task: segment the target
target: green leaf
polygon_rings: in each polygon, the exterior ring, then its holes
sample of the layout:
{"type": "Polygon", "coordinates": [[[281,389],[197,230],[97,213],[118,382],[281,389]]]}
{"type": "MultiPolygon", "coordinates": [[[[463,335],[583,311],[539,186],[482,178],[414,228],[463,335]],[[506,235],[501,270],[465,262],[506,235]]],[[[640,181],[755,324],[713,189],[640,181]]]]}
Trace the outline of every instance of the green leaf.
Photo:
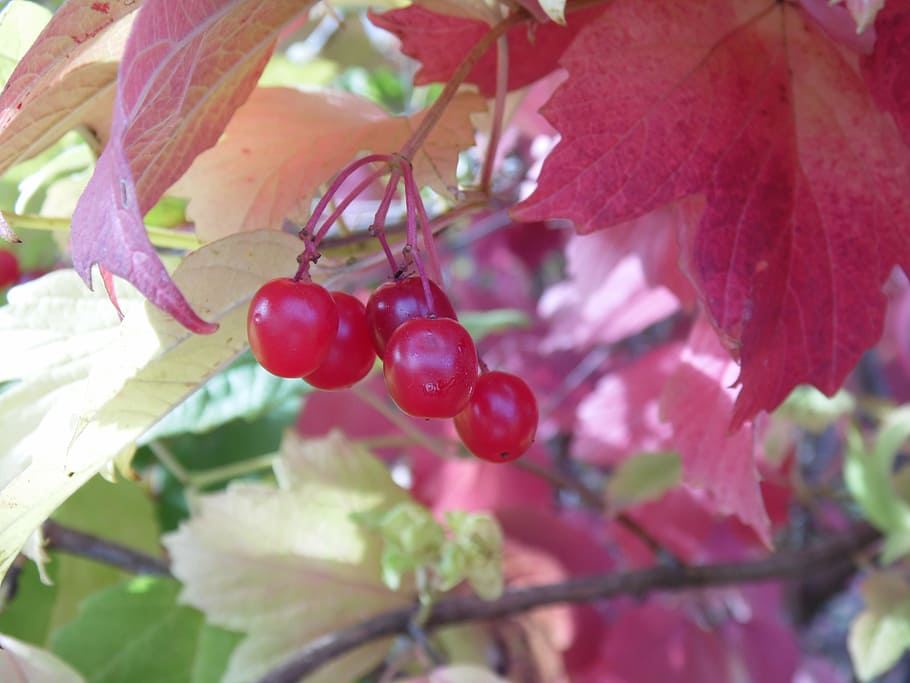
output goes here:
{"type": "MultiPolygon", "coordinates": [[[[48,645],[51,632],[74,618],[80,603],[91,594],[128,578],[127,573],[98,562],[63,553],[53,553],[48,568],[53,585],[45,585],[40,582],[33,567],[29,566],[21,578],[18,593],[0,615],[0,631],[42,646],[48,645]]],[[[154,517],[153,507],[147,493],[137,484],[130,481],[120,481],[113,485],[97,476],[54,512],[54,519],[64,525],[155,555],[160,555],[159,533],[154,517]]]]}
{"type": "Polygon", "coordinates": [[[489,514],[458,511],[446,511],[445,519],[450,535],[444,547],[438,571],[443,581],[442,590],[453,588],[465,578],[480,597],[487,600],[493,600],[501,595],[504,587],[502,551],[503,539],[502,531],[496,519],[489,514]]]}
{"type": "Polygon", "coordinates": [[[168,228],[182,225],[187,223],[186,212],[187,200],[181,198],[165,196],[160,199],[146,214],[144,218],[144,222],[149,225],[168,228]]]}
{"type": "Polygon", "coordinates": [[[910,645],[910,586],[900,577],[894,573],[876,572],[867,577],[861,588],[868,607],[851,623],[848,639],[848,647],[858,679],[868,681],[890,669],[910,645]]]}
{"type": "Polygon", "coordinates": [[[888,536],[896,536],[895,540],[886,539],[886,553],[882,556],[885,563],[890,562],[910,550],[908,543],[896,537],[910,535],[910,505],[899,496],[893,484],[893,467],[897,451],[910,435],[910,406],[904,406],[893,411],[884,421],[874,443],[871,453],[867,449],[859,432],[854,428],[848,429],[844,476],[847,487],[869,521],[888,536]]]}
{"type": "Polygon", "coordinates": [[[511,309],[494,309],[486,311],[467,311],[459,313],[459,320],[475,339],[479,340],[488,335],[510,329],[525,328],[530,325],[530,317],[522,311],[511,309]]]}
{"type": "Polygon", "coordinates": [[[47,651],[22,642],[7,635],[0,634],[0,681],[23,681],[27,683],[84,683],[82,676],[68,665],[47,651]]]}
{"type": "Polygon", "coordinates": [[[144,444],[153,440],[183,433],[202,434],[237,419],[252,421],[265,416],[289,418],[298,413],[303,394],[308,391],[308,384],[299,380],[280,378],[265,371],[250,354],[245,354],[231,368],[215,376],[139,439],[144,444]]]}
{"type": "Polygon", "coordinates": [[[658,499],[665,493],[680,483],[682,476],[682,468],[680,456],[676,453],[666,452],[657,452],[653,453],[642,453],[623,461],[611,475],[606,486],[606,497],[613,510],[619,510],[636,504],[658,499]]]}
{"type": "Polygon", "coordinates": [[[820,433],[843,416],[851,414],[855,407],[855,400],[851,394],[843,390],[839,390],[833,397],[829,397],[814,387],[807,385],[802,385],[794,389],[784,402],[777,410],[775,414],[788,418],[809,432],[820,433]]]}
{"type": "Polygon", "coordinates": [[[218,683],[239,636],[208,625],[198,611],[176,603],[180,587],[174,580],[140,577],[120,584],[95,595],[84,602],[77,618],[57,632],[52,639],[52,650],[80,671],[90,683],[122,683],[126,681],[141,681],[145,683],[218,683]]]}
{"type": "Polygon", "coordinates": [[[58,505],[117,456],[130,455],[137,438],[241,352],[246,346],[246,312],[251,295],[275,273],[275,264],[291,260],[300,243],[297,237],[272,230],[238,234],[212,243],[187,257],[174,273],[175,280],[194,308],[206,318],[220,323],[219,331],[209,336],[193,335],[165,314],[145,303],[125,282],[118,285],[119,300],[126,316],[122,325],[103,292],[89,292],[72,271],[59,271],[9,291],[9,305],[0,309],[0,380],[19,380],[0,395],[0,559],[0,573],[4,572],[29,535],[58,505]]]}
{"type": "MultiPolygon", "coordinates": [[[[274,468],[278,487],[262,483],[234,482],[224,491],[195,499],[193,516],[175,532],[164,537],[175,575],[185,584],[180,600],[202,610],[212,623],[247,634],[233,654],[223,683],[249,683],[308,641],[337,628],[358,623],[372,615],[408,604],[415,597],[410,592],[393,592],[382,584],[380,539],[355,522],[351,515],[386,508],[409,499],[407,493],[393,483],[385,464],[336,432],[321,440],[303,440],[289,433],[274,468]]],[[[388,645],[380,641],[335,660],[307,682],[351,680],[380,661],[388,645]]]]}

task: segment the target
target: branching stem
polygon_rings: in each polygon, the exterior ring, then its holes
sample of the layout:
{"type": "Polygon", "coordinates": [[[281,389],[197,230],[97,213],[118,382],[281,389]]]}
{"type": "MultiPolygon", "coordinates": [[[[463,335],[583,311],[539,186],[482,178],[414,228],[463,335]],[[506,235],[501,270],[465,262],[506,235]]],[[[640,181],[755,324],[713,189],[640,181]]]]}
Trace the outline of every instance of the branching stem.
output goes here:
{"type": "MultiPolygon", "coordinates": [[[[426,624],[427,629],[463,622],[496,619],[526,612],[543,606],[561,603],[584,603],[625,595],[642,596],[655,591],[676,591],[764,581],[797,579],[809,573],[847,561],[877,541],[881,535],[866,524],[860,524],[853,529],[803,550],[778,553],[753,561],[696,566],[662,565],[641,570],[584,577],[551,584],[507,589],[498,600],[486,601],[474,596],[446,598],[435,603],[426,624]]],[[[407,631],[417,607],[411,607],[387,612],[352,626],[325,635],[311,642],[286,661],[261,678],[257,683],[293,683],[315,671],[329,661],[364,644],[380,638],[407,631]]]]}

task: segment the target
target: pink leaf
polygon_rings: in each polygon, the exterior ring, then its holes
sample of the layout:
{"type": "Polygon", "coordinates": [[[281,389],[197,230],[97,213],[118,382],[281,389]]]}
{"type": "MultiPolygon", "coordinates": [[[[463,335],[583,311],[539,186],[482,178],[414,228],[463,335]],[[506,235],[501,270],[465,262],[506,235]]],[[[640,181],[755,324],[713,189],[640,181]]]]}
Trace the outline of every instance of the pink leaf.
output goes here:
{"type": "Polygon", "coordinates": [[[121,64],[111,138],[74,213],[72,238],[74,266],[88,283],[92,265],[97,264],[135,284],[146,297],[195,332],[212,332],[216,327],[198,318],[169,276],[146,236],[142,216],[181,175],[200,151],[214,144],[233,112],[247,98],[270,55],[275,40],[283,25],[307,8],[307,4],[285,0],[265,4],[248,0],[182,2],[178,10],[167,0],[148,0],[136,19],[121,64]]]}
{"type": "Polygon", "coordinates": [[[765,544],[770,545],[770,523],[758,483],[759,478],[755,458],[755,437],[753,425],[748,424],[735,431],[729,431],[729,420],[738,391],[730,388],[738,371],[737,366],[722,347],[707,321],[700,319],[693,328],[688,341],[679,358],[679,363],[662,392],[660,407],[663,419],[672,426],[673,436],[668,442],[679,452],[683,462],[685,482],[704,492],[714,509],[723,514],[733,514],[756,532],[765,544]]]}
{"type": "MultiPolygon", "coordinates": [[[[423,64],[414,77],[415,85],[448,81],[470,50],[491,28],[481,21],[435,13],[418,5],[412,5],[406,8],[391,10],[380,14],[370,13],[370,19],[376,25],[395,34],[402,42],[401,51],[423,64]]],[[[512,90],[525,86],[555,70],[560,56],[587,20],[602,13],[602,8],[595,8],[568,13],[566,28],[552,22],[519,25],[508,31],[509,51],[509,75],[508,88],[512,90]]],[[[476,84],[482,95],[489,97],[495,95],[496,49],[490,49],[467,76],[467,82],[476,84]]]]}
{"type": "Polygon", "coordinates": [[[910,4],[892,1],[884,6],[875,23],[877,38],[873,54],[863,62],[863,74],[870,90],[878,105],[893,116],[901,132],[904,142],[910,145],[910,65],[910,4]]]}
{"type": "Polygon", "coordinates": [[[550,320],[552,330],[545,341],[545,348],[571,348],[599,342],[612,343],[642,331],[649,326],[692,304],[695,292],[677,267],[679,256],[676,209],[672,205],[595,235],[573,238],[566,247],[570,279],[557,283],[544,293],[539,308],[541,316],[550,320]]]}
{"type": "Polygon", "coordinates": [[[672,444],[672,428],[662,422],[659,412],[659,399],[662,388],[676,367],[682,350],[682,344],[676,343],[664,345],[644,355],[627,367],[605,376],[579,406],[577,414],[578,423],[572,447],[573,455],[582,460],[603,465],[618,463],[638,452],[663,450],[672,444]]]}
{"type": "Polygon", "coordinates": [[[69,130],[81,124],[90,126],[99,138],[106,138],[118,62],[133,18],[130,14],[142,4],[139,0],[119,0],[101,3],[90,0],[70,0],[62,5],[15,69],[0,96],[0,172],[43,151],[69,130]]]}
{"type": "Polygon", "coordinates": [[[741,358],[741,391],[734,416],[734,424],[779,404],[796,385],[807,382],[833,394],[864,350],[874,344],[881,332],[884,303],[880,288],[894,263],[910,267],[910,251],[902,226],[910,223],[910,154],[887,117],[877,110],[855,68],[855,57],[834,44],[798,5],[760,1],[676,0],[658,3],[618,0],[582,31],[560,61],[570,74],[544,111],[563,138],[544,164],[537,191],[513,213],[522,220],[570,218],[582,233],[611,226],[679,198],[702,193],[707,204],[687,240],[691,273],[716,325],[741,358]]]}

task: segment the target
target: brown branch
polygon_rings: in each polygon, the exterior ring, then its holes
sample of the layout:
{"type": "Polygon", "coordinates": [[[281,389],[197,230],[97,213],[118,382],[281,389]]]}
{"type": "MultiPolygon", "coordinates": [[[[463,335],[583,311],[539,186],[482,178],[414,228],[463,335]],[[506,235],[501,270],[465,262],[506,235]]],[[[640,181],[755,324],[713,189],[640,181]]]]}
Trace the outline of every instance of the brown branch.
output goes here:
{"type": "Polygon", "coordinates": [[[90,559],[122,569],[130,573],[170,577],[171,573],[166,561],[102,538],[63,526],[52,520],[47,520],[42,527],[46,540],[46,548],[90,559]]]}
{"type": "MultiPolygon", "coordinates": [[[[530,587],[507,589],[499,599],[487,602],[471,595],[440,600],[433,608],[425,627],[430,628],[457,623],[506,617],[551,604],[587,602],[622,595],[643,595],[656,590],[670,591],[774,580],[790,580],[799,578],[808,572],[846,561],[878,540],[879,532],[862,523],[849,531],[800,551],[780,552],[761,559],[746,562],[696,566],[662,565],[642,570],[572,579],[564,582],[530,587]]],[[[260,679],[257,683],[294,683],[336,657],[376,639],[406,632],[417,608],[413,607],[388,612],[352,626],[325,635],[307,644],[293,656],[260,679]]]]}

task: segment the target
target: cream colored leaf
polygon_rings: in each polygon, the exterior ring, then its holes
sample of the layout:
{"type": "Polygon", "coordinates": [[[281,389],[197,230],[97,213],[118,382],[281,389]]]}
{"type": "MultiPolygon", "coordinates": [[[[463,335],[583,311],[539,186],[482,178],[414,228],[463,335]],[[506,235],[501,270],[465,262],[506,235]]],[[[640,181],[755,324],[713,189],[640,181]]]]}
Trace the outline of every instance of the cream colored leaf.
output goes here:
{"type": "Polygon", "coordinates": [[[209,245],[186,257],[173,276],[195,309],[221,326],[216,334],[195,336],[168,316],[146,303],[126,283],[118,283],[118,294],[127,318],[120,324],[103,291],[89,293],[72,271],[60,271],[10,291],[9,305],[0,310],[0,380],[19,380],[0,394],[0,575],[34,530],[66,498],[115,457],[133,448],[136,439],[246,347],[245,318],[249,299],[262,283],[293,265],[300,242],[293,236],[273,230],[238,235],[209,245]]]}
{"type": "Polygon", "coordinates": [[[0,681],[12,683],[18,681],[29,683],[84,683],[85,679],[67,664],[48,651],[20,641],[4,634],[0,634],[0,681]]]}
{"type": "Polygon", "coordinates": [[[108,133],[119,61],[140,0],[116,0],[106,3],[93,3],[82,0],[70,0],[59,9],[12,74],[5,89],[0,95],[0,173],[46,149],[68,131],[80,125],[89,126],[103,143],[108,133]],[[107,8],[105,13],[96,8],[102,5],[107,8]]]}
{"type": "MultiPolygon", "coordinates": [[[[358,96],[340,91],[302,91],[289,88],[259,88],[235,114],[217,145],[199,155],[185,175],[173,187],[170,193],[189,198],[187,214],[195,223],[198,236],[204,241],[241,231],[265,228],[280,228],[286,216],[304,223],[309,214],[310,198],[343,167],[366,149],[376,153],[396,153],[423,118],[425,111],[409,117],[391,117],[376,105],[358,96]]],[[[469,115],[487,108],[480,96],[463,93],[454,99],[413,161],[417,181],[447,195],[456,185],[456,168],[459,151],[472,145],[475,137],[469,115]]]]}
{"type": "MultiPolygon", "coordinates": [[[[408,604],[415,596],[404,592],[392,592],[382,584],[380,568],[381,540],[354,522],[350,515],[396,504],[409,498],[391,479],[385,466],[364,449],[335,432],[324,439],[304,440],[288,434],[275,467],[278,486],[237,482],[222,492],[197,498],[191,519],[163,540],[172,558],[172,571],[185,584],[180,600],[204,612],[211,623],[248,634],[233,654],[223,683],[245,683],[257,678],[311,640],[332,630],[364,621],[370,616],[408,604]]],[[[351,680],[380,661],[388,646],[385,642],[358,649],[307,678],[307,683],[351,680]]]]}
{"type": "Polygon", "coordinates": [[[561,25],[566,25],[565,10],[566,0],[539,0],[541,7],[550,19],[561,25]]]}

